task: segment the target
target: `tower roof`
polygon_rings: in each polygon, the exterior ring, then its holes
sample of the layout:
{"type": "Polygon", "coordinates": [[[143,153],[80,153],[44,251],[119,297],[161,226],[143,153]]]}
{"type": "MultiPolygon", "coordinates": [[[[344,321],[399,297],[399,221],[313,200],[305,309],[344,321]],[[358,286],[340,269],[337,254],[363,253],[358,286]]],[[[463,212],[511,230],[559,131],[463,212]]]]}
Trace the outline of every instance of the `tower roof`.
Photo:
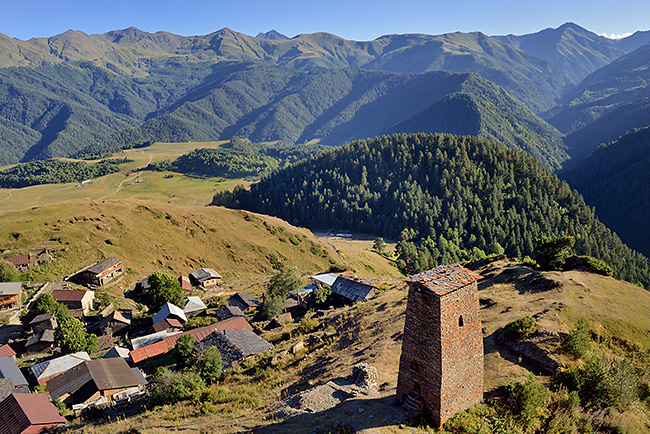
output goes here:
{"type": "Polygon", "coordinates": [[[409,277],[406,282],[410,284],[418,284],[426,288],[439,295],[444,295],[474,282],[482,278],[482,276],[458,264],[440,266],[417,275],[409,277]]]}

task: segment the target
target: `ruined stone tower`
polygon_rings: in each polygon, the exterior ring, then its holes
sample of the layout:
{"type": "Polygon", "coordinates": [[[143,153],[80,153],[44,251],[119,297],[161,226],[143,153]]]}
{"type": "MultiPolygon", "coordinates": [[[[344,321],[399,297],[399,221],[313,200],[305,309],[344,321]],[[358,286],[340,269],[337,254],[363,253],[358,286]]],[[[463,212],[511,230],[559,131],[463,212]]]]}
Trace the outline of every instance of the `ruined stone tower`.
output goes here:
{"type": "Polygon", "coordinates": [[[483,400],[483,346],[477,282],[481,276],[457,264],[439,267],[406,279],[409,289],[397,388],[397,398],[408,406],[421,405],[430,421],[438,427],[455,414],[483,400]]]}

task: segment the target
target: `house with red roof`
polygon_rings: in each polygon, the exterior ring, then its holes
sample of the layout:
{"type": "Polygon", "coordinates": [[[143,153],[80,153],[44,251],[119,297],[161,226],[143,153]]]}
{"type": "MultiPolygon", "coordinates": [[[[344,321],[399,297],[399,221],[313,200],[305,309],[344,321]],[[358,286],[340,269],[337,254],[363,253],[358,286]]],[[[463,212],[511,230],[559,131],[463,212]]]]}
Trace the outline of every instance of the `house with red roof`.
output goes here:
{"type": "Polygon", "coordinates": [[[81,309],[84,314],[88,314],[93,309],[94,303],[94,291],[72,290],[52,290],[52,296],[56,301],[65,305],[71,310],[81,309]]]}
{"type": "Polygon", "coordinates": [[[3,400],[0,404],[0,434],[37,434],[50,431],[63,424],[67,421],[60,414],[58,410],[49,400],[45,394],[32,394],[12,393],[3,400]]]}

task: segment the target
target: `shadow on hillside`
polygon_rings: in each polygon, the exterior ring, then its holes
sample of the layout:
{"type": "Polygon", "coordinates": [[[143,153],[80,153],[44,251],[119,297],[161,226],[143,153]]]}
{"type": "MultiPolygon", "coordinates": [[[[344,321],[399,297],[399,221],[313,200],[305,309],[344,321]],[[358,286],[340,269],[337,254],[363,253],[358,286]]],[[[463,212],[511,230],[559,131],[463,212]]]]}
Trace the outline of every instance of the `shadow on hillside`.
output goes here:
{"type": "Polygon", "coordinates": [[[285,420],[252,428],[250,432],[262,434],[287,433],[315,433],[354,432],[362,430],[408,423],[413,416],[399,405],[394,392],[387,396],[368,399],[358,398],[352,398],[342,402],[336,406],[325,410],[313,413],[305,413],[290,417],[285,420]]]}
{"type": "Polygon", "coordinates": [[[553,375],[559,366],[557,362],[548,356],[541,348],[531,341],[525,340],[517,340],[510,342],[503,334],[503,330],[500,329],[483,339],[485,355],[497,352],[503,359],[519,365],[536,375],[553,375]]]}

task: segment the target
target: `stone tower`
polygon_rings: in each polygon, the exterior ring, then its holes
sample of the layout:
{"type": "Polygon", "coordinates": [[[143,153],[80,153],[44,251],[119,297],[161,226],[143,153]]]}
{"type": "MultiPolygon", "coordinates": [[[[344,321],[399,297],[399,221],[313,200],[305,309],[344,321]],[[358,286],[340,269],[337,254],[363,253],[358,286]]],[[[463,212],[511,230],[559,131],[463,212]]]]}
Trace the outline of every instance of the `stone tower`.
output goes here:
{"type": "Polygon", "coordinates": [[[438,267],[407,279],[409,289],[397,388],[397,398],[406,405],[423,407],[428,419],[437,426],[441,426],[449,417],[483,400],[483,345],[477,282],[481,276],[457,264],[438,267]]]}

